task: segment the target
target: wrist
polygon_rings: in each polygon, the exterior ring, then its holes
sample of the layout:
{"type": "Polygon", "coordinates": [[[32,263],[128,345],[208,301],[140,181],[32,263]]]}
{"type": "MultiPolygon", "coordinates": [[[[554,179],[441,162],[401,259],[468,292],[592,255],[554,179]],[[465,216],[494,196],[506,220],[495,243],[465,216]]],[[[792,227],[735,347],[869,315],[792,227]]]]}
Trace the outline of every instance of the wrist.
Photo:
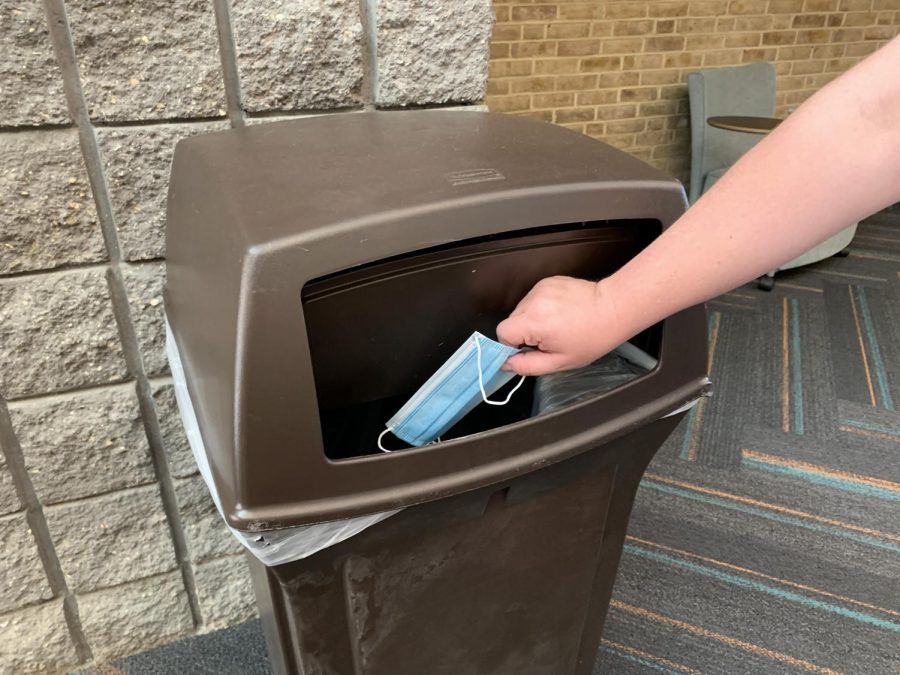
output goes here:
{"type": "Polygon", "coordinates": [[[621,288],[618,276],[614,274],[597,282],[595,289],[595,313],[604,343],[609,343],[608,349],[612,349],[624,342],[641,330],[640,326],[635,325],[633,313],[629,311],[629,304],[621,288]]]}

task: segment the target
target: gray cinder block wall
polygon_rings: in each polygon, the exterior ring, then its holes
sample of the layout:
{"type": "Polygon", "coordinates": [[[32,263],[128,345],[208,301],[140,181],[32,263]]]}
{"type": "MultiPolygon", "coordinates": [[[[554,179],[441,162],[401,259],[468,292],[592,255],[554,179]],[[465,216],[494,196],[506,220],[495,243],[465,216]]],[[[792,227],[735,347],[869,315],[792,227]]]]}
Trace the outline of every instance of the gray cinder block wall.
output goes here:
{"type": "Polygon", "coordinates": [[[302,114],[394,108],[478,104],[484,97],[492,16],[489,0],[179,0],[30,0],[0,4],[0,489],[0,673],[56,672],[130,653],[248,619],[256,613],[240,548],[221,523],[198,475],[177,418],[163,339],[164,211],[169,167],[175,141],[192,134],[302,114]]]}

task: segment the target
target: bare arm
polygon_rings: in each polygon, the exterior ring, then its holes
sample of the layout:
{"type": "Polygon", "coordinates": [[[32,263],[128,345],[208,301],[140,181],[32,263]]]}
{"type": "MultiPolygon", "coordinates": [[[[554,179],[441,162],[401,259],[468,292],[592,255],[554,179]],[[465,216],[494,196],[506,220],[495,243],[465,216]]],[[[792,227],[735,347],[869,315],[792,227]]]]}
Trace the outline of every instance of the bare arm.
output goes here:
{"type": "Polygon", "coordinates": [[[706,300],[778,267],[857,220],[900,200],[900,41],[899,37],[811,97],[780,126],[744,156],[698,202],[650,246],[619,271],[598,284],[561,277],[541,281],[497,329],[499,339],[509,344],[530,344],[540,349],[512,357],[507,366],[523,374],[539,374],[585,365],[643,329],[684,308],[706,300]]]}

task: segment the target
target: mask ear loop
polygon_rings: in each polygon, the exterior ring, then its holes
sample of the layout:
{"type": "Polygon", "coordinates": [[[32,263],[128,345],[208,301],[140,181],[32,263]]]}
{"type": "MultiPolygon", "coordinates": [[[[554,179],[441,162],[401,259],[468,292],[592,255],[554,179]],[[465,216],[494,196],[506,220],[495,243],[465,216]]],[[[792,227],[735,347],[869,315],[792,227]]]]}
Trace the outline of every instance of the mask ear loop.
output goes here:
{"type": "Polygon", "coordinates": [[[390,453],[394,451],[385,448],[382,444],[382,439],[387,433],[392,431],[391,427],[386,427],[379,435],[377,439],[377,444],[380,450],[385,453],[390,453]]]}
{"type": "MultiPolygon", "coordinates": [[[[377,444],[380,450],[385,453],[391,453],[395,451],[385,448],[382,444],[382,439],[388,432],[392,432],[394,430],[390,427],[387,427],[380,433],[377,439],[377,444]]],[[[430,445],[442,442],[440,436],[425,445],[430,445]]]]}
{"type": "Polygon", "coordinates": [[[480,391],[484,402],[488,404],[501,406],[507,404],[515,393],[523,384],[526,376],[523,375],[518,382],[509,393],[505,400],[501,401],[493,401],[488,399],[485,389],[483,380],[482,363],[482,349],[478,335],[474,336],[477,353],[477,362],[479,382],[480,391]]]}

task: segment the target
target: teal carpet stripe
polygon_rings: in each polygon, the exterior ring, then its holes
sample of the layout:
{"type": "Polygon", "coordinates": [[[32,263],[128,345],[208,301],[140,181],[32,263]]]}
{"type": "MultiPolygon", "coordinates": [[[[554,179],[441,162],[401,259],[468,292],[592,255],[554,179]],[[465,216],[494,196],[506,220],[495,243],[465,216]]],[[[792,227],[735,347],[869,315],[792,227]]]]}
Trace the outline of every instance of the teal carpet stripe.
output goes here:
{"type": "Polygon", "coordinates": [[[680,459],[686,461],[688,457],[690,446],[697,410],[699,406],[695,405],[690,410],[687,416],[687,421],[685,425],[684,437],[682,441],[679,456],[680,459]]]}
{"type": "MultiPolygon", "coordinates": [[[[679,456],[680,460],[687,460],[689,455],[690,446],[696,420],[698,406],[694,406],[688,413],[684,436],[680,447],[679,456]]],[[[715,313],[711,312],[707,312],[707,340],[711,337],[715,320],[715,313]]]]}
{"type": "Polygon", "coordinates": [[[883,259],[900,262],[900,255],[898,255],[883,251],[878,251],[862,249],[858,249],[854,246],[854,252],[863,255],[861,256],[869,255],[873,255],[878,256],[883,259]]]}
{"type": "Polygon", "coordinates": [[[813,483],[822,485],[877,498],[893,501],[900,501],[900,493],[881,487],[862,484],[837,477],[818,474],[799,468],[771,464],[752,458],[743,458],[742,464],[753,469],[799,478],[813,483]]]}
{"type": "Polygon", "coordinates": [[[875,332],[864,287],[857,286],[856,291],[868,343],[872,364],[875,374],[882,406],[888,410],[894,410],[894,405],[888,385],[885,366],[875,332]]]}
{"type": "Polygon", "coordinates": [[[611,647],[603,646],[601,650],[627,661],[641,665],[657,672],[664,673],[668,675],[683,675],[677,671],[670,669],[648,660],[631,654],[626,653],[611,647]]]}
{"type": "Polygon", "coordinates": [[[754,580],[749,579],[693,562],[680,559],[659,552],[648,550],[633,544],[625,544],[626,552],[648,559],[678,567],[733,585],[746,589],[760,592],[809,607],[858,621],[887,630],[900,633],[900,624],[866,613],[849,609],[839,605],[806,596],[754,580]]]}
{"type": "Polygon", "coordinates": [[[797,434],[804,435],[804,411],[802,369],[802,361],[799,318],[800,317],[799,302],[797,298],[790,298],[790,365],[791,375],[792,409],[791,413],[793,426],[792,431],[797,434]]]}
{"type": "Polygon", "coordinates": [[[683,489],[659,483],[649,479],[644,479],[640,485],[662,492],[679,496],[699,502],[719,506],[730,510],[736,511],[809,530],[837,536],[894,552],[900,553],[900,545],[879,539],[873,536],[842,529],[836,526],[818,523],[808,522],[796,517],[767,511],[761,508],[744,504],[730,502],[719,497],[691,492],[683,489]]]}
{"type": "Polygon", "coordinates": [[[848,419],[841,419],[840,423],[862,429],[879,432],[895,436],[900,440],[900,430],[894,429],[877,424],[863,421],[848,419]]]}

